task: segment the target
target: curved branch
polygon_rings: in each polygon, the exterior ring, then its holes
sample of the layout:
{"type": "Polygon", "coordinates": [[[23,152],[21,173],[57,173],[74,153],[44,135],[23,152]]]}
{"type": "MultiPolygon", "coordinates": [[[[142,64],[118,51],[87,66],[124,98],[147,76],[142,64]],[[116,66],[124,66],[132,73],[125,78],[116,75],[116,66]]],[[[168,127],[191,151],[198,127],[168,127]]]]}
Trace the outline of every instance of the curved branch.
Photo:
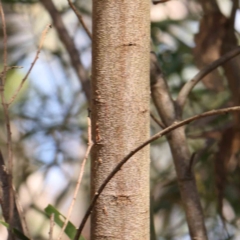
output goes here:
{"type": "Polygon", "coordinates": [[[75,236],[74,240],[78,240],[89,216],[90,216],[93,209],[97,200],[104,189],[111,179],[115,176],[118,171],[120,171],[122,166],[134,155],[143,148],[152,142],[163,136],[167,134],[173,130],[182,126],[190,123],[198,119],[214,115],[225,114],[229,112],[240,111],[240,106],[236,107],[234,107],[226,108],[218,110],[213,110],[197,115],[194,116],[179,122],[176,122],[171,125],[163,130],[159,132],[143,143],[137,147],[122,159],[116,166],[104,181],[95,194],[83,219],[79,227],[75,236]]]}
{"type": "Polygon", "coordinates": [[[240,47],[237,47],[237,48],[227,53],[201,70],[194,78],[186,83],[182,88],[177,98],[176,103],[180,110],[182,111],[183,108],[185,104],[186,100],[188,96],[191,91],[199,81],[203,79],[206,75],[221,65],[240,54],[240,47]]]}

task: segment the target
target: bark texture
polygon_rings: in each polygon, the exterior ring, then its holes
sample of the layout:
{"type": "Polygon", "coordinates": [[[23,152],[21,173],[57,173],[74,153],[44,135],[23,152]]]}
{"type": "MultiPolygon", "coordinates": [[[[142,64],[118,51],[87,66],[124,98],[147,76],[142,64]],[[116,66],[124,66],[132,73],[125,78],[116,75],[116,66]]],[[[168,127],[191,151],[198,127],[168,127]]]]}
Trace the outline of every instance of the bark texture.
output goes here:
{"type": "MultiPolygon", "coordinates": [[[[149,86],[150,16],[150,2],[146,0],[115,1],[109,0],[93,0],[93,56],[92,79],[92,128],[95,145],[92,151],[92,179],[91,186],[93,194],[111,171],[121,159],[137,146],[149,137],[149,86]]],[[[149,148],[146,147],[135,155],[109,183],[98,200],[92,215],[91,224],[91,239],[118,239],[145,240],[149,239],[149,148]]]]}

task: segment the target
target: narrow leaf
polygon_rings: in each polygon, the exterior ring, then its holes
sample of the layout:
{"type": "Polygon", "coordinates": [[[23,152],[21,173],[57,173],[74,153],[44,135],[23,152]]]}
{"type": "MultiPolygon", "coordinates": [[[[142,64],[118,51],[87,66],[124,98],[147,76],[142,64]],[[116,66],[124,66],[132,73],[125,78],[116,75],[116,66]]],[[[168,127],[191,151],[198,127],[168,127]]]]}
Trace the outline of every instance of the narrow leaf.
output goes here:
{"type": "MultiPolygon", "coordinates": [[[[31,240],[23,234],[23,233],[18,230],[14,228],[13,227],[12,231],[16,237],[17,236],[20,240],[31,240]]],[[[8,229],[9,229],[9,224],[5,222],[0,220],[0,223],[8,229]]]]}
{"type": "MultiPolygon", "coordinates": [[[[56,208],[51,205],[48,205],[44,210],[48,217],[50,217],[52,213],[53,215],[54,213],[54,222],[61,228],[62,228],[64,224],[64,220],[67,218],[59,212],[56,208]]],[[[69,220],[67,224],[67,225],[64,232],[65,232],[66,235],[72,240],[74,239],[76,232],[76,228],[69,220]]],[[[86,240],[81,236],[79,240],[86,240]]]]}

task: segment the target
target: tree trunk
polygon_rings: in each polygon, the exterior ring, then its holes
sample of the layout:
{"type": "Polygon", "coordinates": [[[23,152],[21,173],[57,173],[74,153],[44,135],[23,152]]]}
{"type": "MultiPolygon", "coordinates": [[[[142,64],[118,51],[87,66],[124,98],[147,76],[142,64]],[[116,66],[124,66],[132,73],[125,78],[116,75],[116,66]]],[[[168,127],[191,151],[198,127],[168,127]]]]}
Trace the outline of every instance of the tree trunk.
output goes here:
{"type": "MultiPolygon", "coordinates": [[[[93,57],[92,80],[92,129],[95,145],[92,151],[92,172],[91,186],[93,195],[103,181],[119,161],[133,149],[148,138],[149,134],[149,85],[150,17],[150,0],[113,1],[109,0],[93,0],[93,57]]],[[[100,197],[93,212],[91,222],[91,239],[118,239],[145,240],[149,239],[149,148],[146,147],[135,155],[109,183],[100,197]]]]}

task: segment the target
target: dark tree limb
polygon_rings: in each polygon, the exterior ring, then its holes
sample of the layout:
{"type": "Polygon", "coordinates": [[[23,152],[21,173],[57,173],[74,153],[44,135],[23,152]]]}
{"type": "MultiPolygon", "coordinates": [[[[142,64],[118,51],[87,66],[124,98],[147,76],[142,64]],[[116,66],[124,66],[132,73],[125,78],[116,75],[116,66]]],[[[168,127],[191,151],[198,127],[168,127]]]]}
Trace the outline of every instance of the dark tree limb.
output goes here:
{"type": "Polygon", "coordinates": [[[91,33],[87,27],[84,21],[83,20],[82,16],[78,11],[77,9],[71,1],[72,0],[68,0],[69,5],[74,12],[77,17],[79,21],[82,25],[89,38],[92,40],[92,36],[91,33]]]}
{"type": "Polygon", "coordinates": [[[40,0],[40,1],[49,13],[52,19],[54,27],[56,28],[58,34],[61,41],[65,47],[67,51],[73,67],[76,73],[78,78],[82,85],[82,88],[89,103],[90,103],[91,97],[90,83],[87,72],[83,66],[80,59],[80,54],[77,49],[74,43],[73,38],[71,38],[62,20],[61,14],[59,12],[56,8],[52,1],[53,0],[40,0]]]}
{"type": "MultiPolygon", "coordinates": [[[[9,177],[1,151],[0,152],[0,174],[1,190],[2,194],[1,195],[1,204],[3,216],[6,222],[9,223],[10,219],[9,214],[10,207],[9,205],[10,201],[9,196],[10,188],[11,190],[12,186],[9,186],[9,180],[8,182],[9,177]]],[[[23,232],[23,229],[20,216],[17,208],[15,200],[14,199],[13,220],[11,226],[12,228],[16,228],[17,229],[21,232],[23,232]]],[[[12,231],[11,234],[9,229],[9,236],[8,240],[13,239],[18,239],[12,235],[12,231]]]]}
{"type": "Polygon", "coordinates": [[[181,112],[185,104],[187,98],[189,94],[198,82],[200,82],[205,76],[218,67],[233,58],[240,54],[240,47],[238,47],[233,50],[225,54],[221,57],[204,68],[196,75],[195,74],[194,78],[186,83],[180,91],[180,92],[177,98],[176,103],[181,112]]]}

